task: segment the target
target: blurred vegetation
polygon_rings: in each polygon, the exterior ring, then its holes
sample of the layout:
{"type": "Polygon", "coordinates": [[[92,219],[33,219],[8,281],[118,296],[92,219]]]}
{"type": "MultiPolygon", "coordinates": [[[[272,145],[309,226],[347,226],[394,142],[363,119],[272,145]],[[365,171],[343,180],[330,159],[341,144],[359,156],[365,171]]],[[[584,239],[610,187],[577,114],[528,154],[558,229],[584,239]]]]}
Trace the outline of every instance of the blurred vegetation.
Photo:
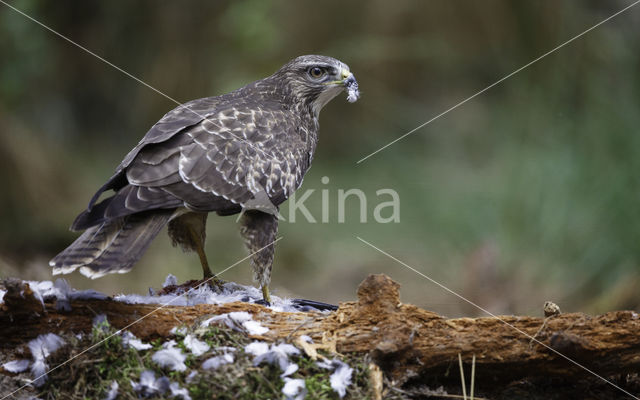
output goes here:
{"type": "MultiPolygon", "coordinates": [[[[330,190],[330,223],[282,223],[272,283],[275,293],[334,302],[355,298],[355,287],[367,274],[385,272],[403,285],[403,299],[448,315],[479,314],[476,310],[355,239],[356,234],[496,313],[541,314],[544,300],[553,300],[566,311],[602,312],[616,308],[638,308],[640,253],[640,7],[626,12],[360,164],[356,161],[626,6],[628,1],[389,1],[163,1],[16,1],[11,4],[179,101],[220,94],[272,73],[291,57],[312,53],[331,55],[349,64],[360,84],[362,99],[351,105],[341,95],[323,110],[320,146],[303,188],[317,190],[306,203],[317,219],[320,214],[320,189],[330,190]],[[376,224],[371,217],[379,188],[394,188],[401,196],[401,223],[376,224]],[[369,196],[369,223],[359,223],[357,202],[349,202],[346,224],[337,223],[337,189],[361,188],[369,196]]],[[[47,261],[75,238],[66,228],[127,152],[174,103],[7,8],[0,5],[0,176],[4,185],[0,196],[0,275],[50,279],[47,261]]],[[[184,279],[200,276],[197,256],[173,249],[163,234],[131,273],[90,281],[76,274],[69,277],[75,287],[92,287],[106,292],[145,291],[148,286],[158,286],[169,271],[184,279]]],[[[245,256],[233,216],[209,220],[208,255],[218,271],[245,256]]],[[[222,277],[246,283],[252,280],[246,261],[222,277]]]]}

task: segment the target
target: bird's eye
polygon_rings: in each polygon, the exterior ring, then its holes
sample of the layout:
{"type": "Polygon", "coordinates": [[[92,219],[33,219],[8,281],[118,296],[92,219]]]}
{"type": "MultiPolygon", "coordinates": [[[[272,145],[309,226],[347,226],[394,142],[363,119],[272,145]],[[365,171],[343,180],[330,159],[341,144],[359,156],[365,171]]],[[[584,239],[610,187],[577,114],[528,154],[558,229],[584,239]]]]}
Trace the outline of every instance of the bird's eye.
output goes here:
{"type": "Polygon", "coordinates": [[[313,67],[309,69],[309,72],[308,72],[311,77],[317,79],[321,77],[325,74],[325,70],[319,67],[313,67]]]}

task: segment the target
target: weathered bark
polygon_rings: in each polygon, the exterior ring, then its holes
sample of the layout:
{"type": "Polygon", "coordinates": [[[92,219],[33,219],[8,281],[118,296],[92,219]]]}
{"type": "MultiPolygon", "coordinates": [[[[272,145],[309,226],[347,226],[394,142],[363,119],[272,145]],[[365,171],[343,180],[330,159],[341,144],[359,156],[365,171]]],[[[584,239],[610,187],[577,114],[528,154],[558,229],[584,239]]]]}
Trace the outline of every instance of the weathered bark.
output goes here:
{"type": "Polygon", "coordinates": [[[552,377],[579,379],[591,375],[579,364],[603,376],[624,375],[640,372],[640,317],[633,311],[618,311],[596,316],[574,313],[543,318],[522,316],[501,316],[497,318],[462,318],[448,319],[399,300],[399,285],[384,275],[371,275],[358,288],[358,301],[342,303],[337,311],[329,313],[313,312],[276,312],[260,305],[236,302],[222,305],[173,306],[133,305],[110,300],[75,301],[71,303],[72,312],[57,311],[55,304],[45,302],[44,306],[32,296],[27,284],[20,282],[5,282],[8,290],[0,311],[0,351],[22,344],[41,333],[52,332],[90,332],[93,318],[98,314],[105,314],[113,327],[130,329],[136,336],[146,340],[167,336],[174,326],[192,323],[206,316],[236,311],[246,311],[270,330],[262,336],[252,336],[257,339],[268,340],[288,339],[294,341],[299,335],[309,335],[314,339],[315,347],[338,352],[366,352],[394,383],[400,385],[405,382],[431,376],[446,376],[449,369],[457,366],[459,353],[467,364],[476,355],[476,379],[490,378],[493,384],[527,378],[552,377]]]}

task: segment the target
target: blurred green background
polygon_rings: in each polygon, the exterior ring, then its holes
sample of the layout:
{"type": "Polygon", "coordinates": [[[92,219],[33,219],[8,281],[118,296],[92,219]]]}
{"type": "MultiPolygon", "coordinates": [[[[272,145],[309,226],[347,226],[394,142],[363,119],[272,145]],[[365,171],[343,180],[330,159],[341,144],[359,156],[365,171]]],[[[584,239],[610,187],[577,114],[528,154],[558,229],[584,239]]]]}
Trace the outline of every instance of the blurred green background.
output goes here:
{"type": "MultiPolygon", "coordinates": [[[[402,284],[402,299],[450,316],[479,315],[479,311],[355,239],[358,235],[494,313],[540,314],[544,300],[554,300],[565,311],[599,312],[640,306],[640,5],[619,16],[362,163],[356,161],[631,3],[627,1],[320,1],[43,1],[21,0],[11,4],[179,101],[221,94],[268,75],[294,56],[312,53],[331,55],[349,64],[360,84],[362,100],[350,105],[342,94],[324,109],[321,119],[321,139],[313,166],[302,188],[317,190],[305,204],[319,220],[322,188],[329,192],[330,223],[282,223],[271,287],[276,294],[336,302],[354,299],[357,286],[369,273],[386,273],[402,284]],[[381,187],[397,190],[401,199],[401,223],[376,224],[372,217],[381,187]],[[359,223],[359,206],[350,200],[345,224],[337,223],[337,190],[359,188],[368,195],[368,223],[359,223]]],[[[0,4],[0,275],[34,279],[51,279],[47,261],[77,237],[66,228],[148,128],[176,104],[0,4]]],[[[132,272],[91,281],[76,273],[67,277],[75,288],[91,287],[108,293],[145,292],[149,286],[159,287],[168,272],[182,280],[201,277],[197,256],[172,248],[162,233],[132,272]]],[[[233,217],[209,218],[207,253],[217,272],[246,255],[233,217]]],[[[252,283],[249,263],[244,262],[221,277],[247,284],[252,283]]]]}

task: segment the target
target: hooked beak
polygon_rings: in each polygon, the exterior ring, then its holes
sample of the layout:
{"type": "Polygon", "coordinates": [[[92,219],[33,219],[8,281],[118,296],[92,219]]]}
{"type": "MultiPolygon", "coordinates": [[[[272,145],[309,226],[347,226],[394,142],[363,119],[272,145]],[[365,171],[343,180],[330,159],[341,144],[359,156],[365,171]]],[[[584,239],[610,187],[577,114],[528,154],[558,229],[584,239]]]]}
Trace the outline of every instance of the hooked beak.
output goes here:
{"type": "Polygon", "coordinates": [[[324,83],[327,85],[341,85],[346,89],[348,93],[347,100],[350,102],[354,102],[359,99],[360,95],[357,82],[353,74],[348,69],[344,68],[341,71],[341,79],[328,82],[324,83]]]}
{"type": "Polygon", "coordinates": [[[353,86],[357,87],[359,85],[358,84],[353,74],[349,72],[349,75],[343,78],[343,79],[341,82],[345,87],[346,88],[348,89],[353,86]]]}
{"type": "Polygon", "coordinates": [[[326,82],[323,84],[328,85],[345,85],[347,82],[347,80],[356,80],[356,78],[354,78],[352,73],[348,69],[344,68],[340,71],[340,79],[333,81],[326,82]]]}
{"type": "Polygon", "coordinates": [[[327,85],[343,85],[346,87],[348,83],[353,82],[355,82],[355,78],[351,72],[347,69],[343,68],[340,73],[340,77],[341,79],[331,81],[324,83],[327,85]]]}

